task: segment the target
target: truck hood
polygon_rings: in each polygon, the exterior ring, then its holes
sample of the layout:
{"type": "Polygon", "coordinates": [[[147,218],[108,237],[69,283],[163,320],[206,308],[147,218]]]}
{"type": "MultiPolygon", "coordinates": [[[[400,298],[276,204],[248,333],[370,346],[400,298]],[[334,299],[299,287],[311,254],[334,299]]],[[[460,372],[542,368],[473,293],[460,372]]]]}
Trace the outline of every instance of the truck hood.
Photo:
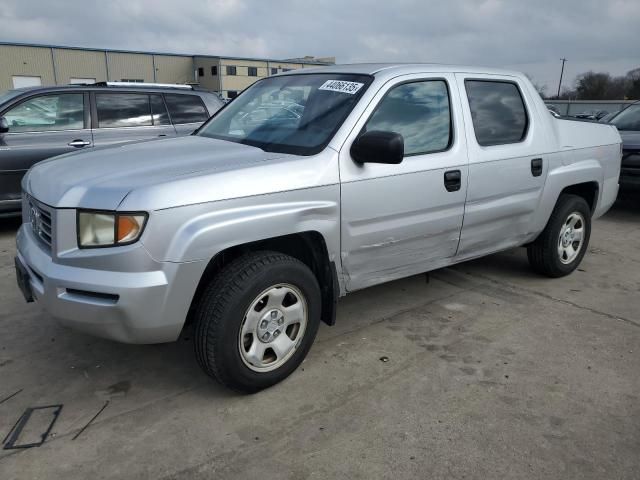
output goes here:
{"type": "Polygon", "coordinates": [[[112,210],[117,209],[130,192],[194,176],[201,176],[229,170],[239,170],[287,156],[279,153],[269,153],[257,148],[237,143],[196,136],[183,137],[140,142],[75,152],[50,159],[39,163],[30,170],[23,181],[23,188],[41,202],[56,208],[81,208],[112,210]]]}
{"type": "Polygon", "coordinates": [[[619,131],[621,137],[623,141],[623,149],[628,150],[640,150],[640,131],[626,131],[622,130],[624,131],[619,131]]]}

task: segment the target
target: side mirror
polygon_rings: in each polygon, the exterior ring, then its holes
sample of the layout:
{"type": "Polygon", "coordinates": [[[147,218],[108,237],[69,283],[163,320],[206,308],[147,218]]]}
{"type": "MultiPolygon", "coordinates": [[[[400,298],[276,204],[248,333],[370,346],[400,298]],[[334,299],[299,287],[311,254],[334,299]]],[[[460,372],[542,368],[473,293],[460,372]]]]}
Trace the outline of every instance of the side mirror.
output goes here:
{"type": "Polygon", "coordinates": [[[404,141],[402,135],[393,132],[377,131],[368,131],[356,138],[351,147],[350,154],[355,162],[362,163],[398,164],[402,162],[404,155],[404,141]]]}
{"type": "Polygon", "coordinates": [[[9,124],[5,117],[0,117],[0,134],[3,134],[9,132],[9,124]]]}

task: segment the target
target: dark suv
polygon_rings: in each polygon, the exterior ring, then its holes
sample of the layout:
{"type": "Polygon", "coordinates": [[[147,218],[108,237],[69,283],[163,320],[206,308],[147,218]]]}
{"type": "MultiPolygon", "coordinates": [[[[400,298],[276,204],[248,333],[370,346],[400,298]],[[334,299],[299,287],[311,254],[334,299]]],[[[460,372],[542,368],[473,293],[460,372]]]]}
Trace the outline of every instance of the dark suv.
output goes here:
{"type": "Polygon", "coordinates": [[[617,127],[623,141],[623,152],[621,164],[620,187],[623,190],[631,190],[640,191],[640,102],[636,102],[627,107],[615,115],[609,122],[617,127]]]}
{"type": "Polygon", "coordinates": [[[38,161],[72,151],[133,141],[190,134],[223,105],[217,94],[185,85],[142,84],[118,82],[103,82],[99,84],[40,87],[11,90],[0,94],[0,216],[17,214],[20,210],[21,180],[26,171],[38,161]]]}

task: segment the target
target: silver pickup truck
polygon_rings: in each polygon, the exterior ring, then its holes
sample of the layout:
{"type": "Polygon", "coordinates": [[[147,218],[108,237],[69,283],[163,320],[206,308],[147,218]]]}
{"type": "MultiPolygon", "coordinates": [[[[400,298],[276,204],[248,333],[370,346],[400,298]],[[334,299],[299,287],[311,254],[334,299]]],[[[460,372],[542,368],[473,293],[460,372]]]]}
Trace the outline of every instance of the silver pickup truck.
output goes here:
{"type": "Polygon", "coordinates": [[[592,220],[607,212],[617,195],[622,140],[613,126],[553,118],[524,74],[471,67],[372,64],[306,69],[260,80],[221,110],[192,136],[144,142],[71,154],[35,165],[23,180],[23,223],[17,235],[16,273],[26,300],[35,300],[64,325],[121,342],[152,343],[176,341],[186,322],[195,322],[195,354],[204,370],[223,384],[242,392],[254,392],[274,384],[291,374],[307,355],[321,321],[334,325],[338,298],[358,289],[450,265],[517,246],[526,246],[532,269],[551,277],[566,276],[578,266],[587,250],[592,220]]]}

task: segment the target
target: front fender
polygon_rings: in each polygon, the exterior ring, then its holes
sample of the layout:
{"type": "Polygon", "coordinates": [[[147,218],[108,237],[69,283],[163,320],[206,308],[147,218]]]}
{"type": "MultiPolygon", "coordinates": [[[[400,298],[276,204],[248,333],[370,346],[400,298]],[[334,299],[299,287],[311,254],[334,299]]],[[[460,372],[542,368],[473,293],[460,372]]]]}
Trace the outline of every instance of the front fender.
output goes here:
{"type": "Polygon", "coordinates": [[[285,235],[311,231],[316,231],[322,235],[326,243],[330,262],[339,259],[339,185],[321,187],[180,207],[153,212],[141,240],[153,258],[159,261],[186,262],[208,260],[227,248],[252,242],[285,235]]]}

